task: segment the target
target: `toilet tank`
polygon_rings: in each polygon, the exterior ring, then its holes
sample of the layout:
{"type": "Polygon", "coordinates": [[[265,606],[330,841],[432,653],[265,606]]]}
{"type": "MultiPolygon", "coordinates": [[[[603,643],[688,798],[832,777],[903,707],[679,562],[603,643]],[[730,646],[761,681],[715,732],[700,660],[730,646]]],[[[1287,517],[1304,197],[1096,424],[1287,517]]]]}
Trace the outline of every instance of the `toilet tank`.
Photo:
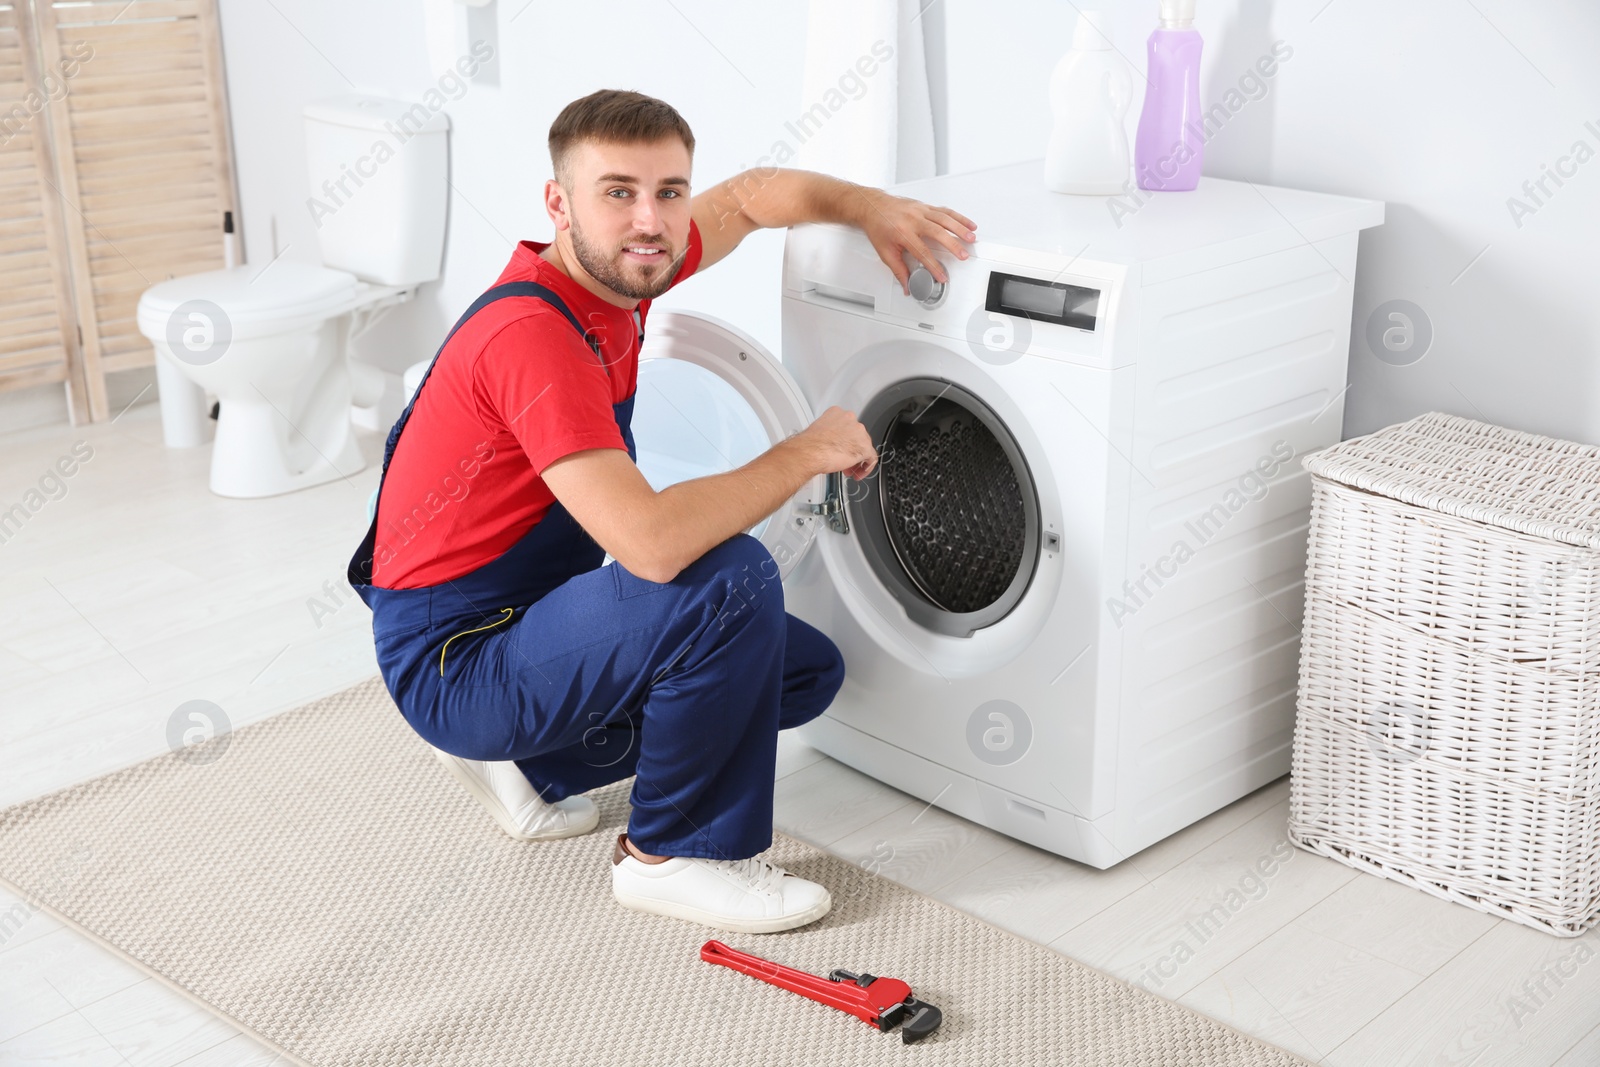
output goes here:
{"type": "Polygon", "coordinates": [[[316,228],[323,264],[377,284],[409,286],[437,279],[441,270],[448,199],[448,116],[424,104],[356,93],[307,105],[304,110],[310,189],[307,207],[316,228]]]}

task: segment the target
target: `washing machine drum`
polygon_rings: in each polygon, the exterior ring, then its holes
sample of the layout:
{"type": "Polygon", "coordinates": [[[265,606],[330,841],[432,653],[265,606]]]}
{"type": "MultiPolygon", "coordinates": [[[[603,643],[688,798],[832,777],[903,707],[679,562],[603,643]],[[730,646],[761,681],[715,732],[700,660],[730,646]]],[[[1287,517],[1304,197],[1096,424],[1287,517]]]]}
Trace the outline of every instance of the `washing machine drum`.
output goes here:
{"type": "Polygon", "coordinates": [[[1005,616],[1025,592],[1037,562],[1039,540],[1038,501],[1028,467],[1013,437],[993,411],[968,392],[948,382],[924,379],[897,383],[869,404],[862,416],[881,457],[875,474],[852,492],[851,515],[872,568],[913,620],[937,632],[964,636],[1005,616]]]}

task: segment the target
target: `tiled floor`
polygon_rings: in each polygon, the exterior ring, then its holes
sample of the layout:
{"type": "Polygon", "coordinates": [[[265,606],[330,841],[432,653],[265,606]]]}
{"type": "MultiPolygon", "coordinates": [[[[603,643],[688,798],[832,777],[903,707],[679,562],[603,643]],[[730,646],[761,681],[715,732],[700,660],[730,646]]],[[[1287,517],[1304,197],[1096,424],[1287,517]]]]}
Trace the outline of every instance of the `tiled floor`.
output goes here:
{"type": "MultiPolygon", "coordinates": [[[[1287,780],[1274,783],[1107,871],[1097,871],[1005,838],[865,777],[785,735],[780,749],[777,827],[905,884],[1321,1063],[1332,1065],[1582,1066],[1600,1064],[1600,935],[1563,941],[1446,903],[1286,845],[1287,780]],[[1200,940],[1188,921],[1237,886],[1264,856],[1277,861],[1224,924],[1200,940]]],[[[106,426],[40,428],[0,438],[0,512],[40,488],[31,517],[0,549],[0,807],[151,758],[165,750],[168,718],[183,701],[202,699],[218,704],[236,728],[375,675],[368,611],[342,582],[346,560],[365,527],[365,507],[377,470],[269,501],[225,501],[205,488],[209,450],[165,450],[156,406],[141,404],[106,426]],[[48,473],[79,441],[93,453],[57,484],[48,473]]],[[[0,894],[0,1064],[157,1067],[261,1064],[273,1060],[242,1034],[17,900],[0,894]]],[[[382,444],[374,434],[363,442],[370,462],[382,444]]]]}

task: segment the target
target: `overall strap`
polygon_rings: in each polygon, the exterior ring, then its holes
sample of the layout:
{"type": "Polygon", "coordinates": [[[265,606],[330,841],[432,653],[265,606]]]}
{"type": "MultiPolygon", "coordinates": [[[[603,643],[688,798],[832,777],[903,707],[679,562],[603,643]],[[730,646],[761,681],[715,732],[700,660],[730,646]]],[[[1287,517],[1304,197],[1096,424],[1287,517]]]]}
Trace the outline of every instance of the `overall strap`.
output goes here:
{"type": "MultiPolygon", "coordinates": [[[[382,488],[395,447],[423,388],[451,339],[478,312],[498,300],[515,297],[531,297],[543,300],[561,314],[578,332],[594,353],[609,377],[611,372],[601,352],[600,342],[590,337],[559,295],[545,286],[532,282],[510,282],[488,289],[467,309],[450,330],[404,409],[386,438],[377,495],[380,502],[382,488]]],[[[347,568],[347,578],[353,587],[371,583],[376,539],[377,507],[366,535],[347,568]]]]}
{"type": "MultiPolygon", "coordinates": [[[[510,282],[492,288],[483,293],[462,315],[448,333],[403,412],[391,429],[386,441],[382,469],[385,474],[402,429],[408,420],[415,402],[444,349],[459,330],[478,312],[498,300],[513,297],[532,297],[544,300],[566,319],[592,349],[609,377],[611,372],[602,355],[599,341],[590,337],[559,295],[545,286],[532,282],[510,282]]],[[[380,474],[380,493],[383,479],[380,474]]]]}

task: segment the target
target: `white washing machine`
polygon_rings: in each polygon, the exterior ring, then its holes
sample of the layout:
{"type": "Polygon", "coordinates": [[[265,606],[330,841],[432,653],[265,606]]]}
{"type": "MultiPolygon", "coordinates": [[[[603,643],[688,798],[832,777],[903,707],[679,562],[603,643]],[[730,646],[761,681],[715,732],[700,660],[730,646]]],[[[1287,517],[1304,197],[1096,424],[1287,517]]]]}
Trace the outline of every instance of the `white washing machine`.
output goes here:
{"type": "Polygon", "coordinates": [[[689,312],[657,313],[645,346],[635,424],[642,468],[655,485],[741,464],[834,403],[855,411],[871,432],[882,459],[868,480],[818,479],[757,530],[783,569],[787,609],[829,634],[845,654],[847,679],[832,706],[799,734],[829,756],[958,815],[1061,855],[1104,869],[1289,771],[1310,484],[1295,457],[1340,440],[1358,231],[1382,223],[1383,203],[1206,178],[1196,191],[1117,200],[1047,192],[1039,161],[902,185],[893,191],[973,217],[979,238],[964,262],[941,250],[948,286],[919,270],[906,296],[860,231],[830,224],[791,229],[783,258],[783,365],[733,326],[689,312]]]}

